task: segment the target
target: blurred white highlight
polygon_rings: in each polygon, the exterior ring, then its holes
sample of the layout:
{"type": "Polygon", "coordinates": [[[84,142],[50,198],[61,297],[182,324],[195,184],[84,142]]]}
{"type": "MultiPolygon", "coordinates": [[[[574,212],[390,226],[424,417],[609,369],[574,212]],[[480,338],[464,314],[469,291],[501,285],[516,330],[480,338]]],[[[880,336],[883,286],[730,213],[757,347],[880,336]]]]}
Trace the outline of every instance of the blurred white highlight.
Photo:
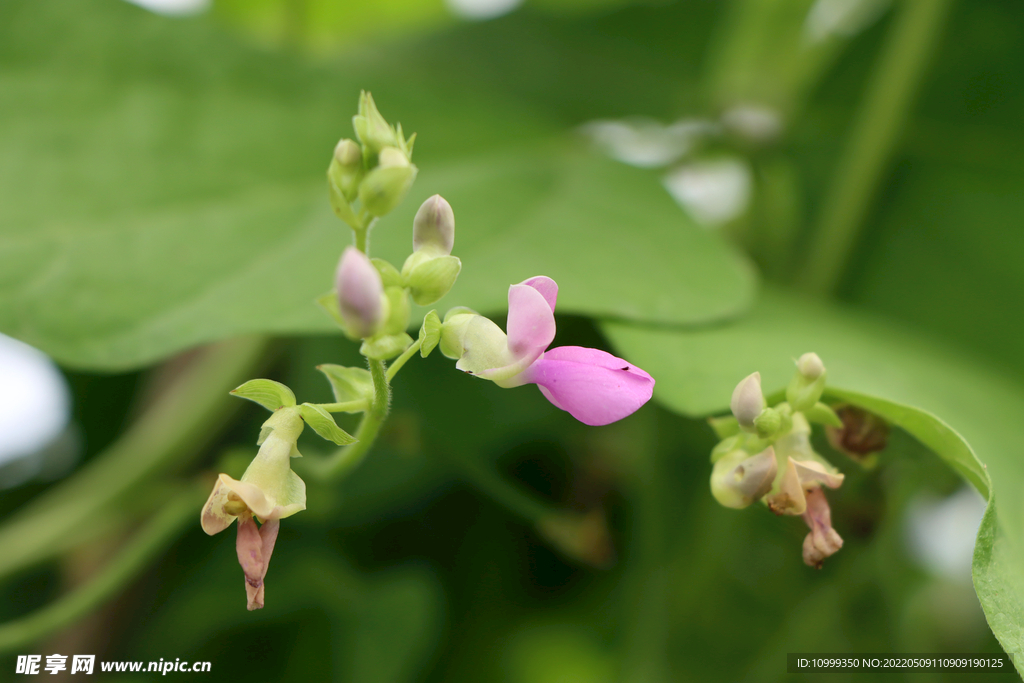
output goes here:
{"type": "Polygon", "coordinates": [[[835,36],[848,37],[856,34],[874,22],[888,7],[890,0],[817,0],[808,13],[804,26],[804,33],[807,40],[812,43],[817,43],[835,36]]]}
{"type": "Polygon", "coordinates": [[[126,0],[129,2],[158,14],[174,16],[192,15],[201,13],[208,9],[211,4],[212,0],[126,0]]]}
{"type": "Polygon", "coordinates": [[[19,341],[0,335],[0,489],[16,485],[39,474],[52,454],[47,451],[61,443],[60,451],[65,451],[70,417],[70,394],[63,375],[46,355],[19,341]]]}
{"type": "Polygon", "coordinates": [[[594,121],[583,125],[580,130],[587,136],[607,155],[621,162],[643,168],[654,168],[667,165],[687,155],[701,138],[718,134],[721,128],[715,123],[699,119],[684,119],[666,126],[654,120],[645,118],[634,118],[625,121],[607,120],[594,121]]]}
{"type": "Polygon", "coordinates": [[[974,545],[986,504],[980,494],[973,488],[966,485],[955,493],[944,499],[921,497],[913,501],[907,510],[906,529],[911,555],[925,568],[939,576],[970,582],[974,545]]]}
{"type": "Polygon", "coordinates": [[[783,128],[782,116],[775,110],[766,106],[754,104],[740,104],[732,107],[723,113],[721,119],[724,126],[750,140],[757,142],[769,142],[779,137],[783,128]]]}
{"type": "Polygon", "coordinates": [[[744,213],[750,201],[753,179],[749,165],[739,158],[727,157],[693,162],[670,171],[663,180],[664,185],[675,200],[695,219],[706,227],[715,228],[736,218],[744,213]]]}
{"type": "Polygon", "coordinates": [[[473,20],[484,20],[499,17],[512,11],[522,4],[523,0],[446,0],[446,4],[453,13],[463,18],[473,20]]]}

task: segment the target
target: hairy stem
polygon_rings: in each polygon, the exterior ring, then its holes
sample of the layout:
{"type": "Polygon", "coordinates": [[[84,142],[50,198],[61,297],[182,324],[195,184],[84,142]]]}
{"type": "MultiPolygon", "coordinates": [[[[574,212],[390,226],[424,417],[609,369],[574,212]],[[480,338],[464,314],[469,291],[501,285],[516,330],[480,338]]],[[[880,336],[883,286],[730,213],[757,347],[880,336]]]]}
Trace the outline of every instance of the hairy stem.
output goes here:
{"type": "Polygon", "coordinates": [[[363,412],[369,409],[369,402],[360,398],[359,400],[337,403],[316,404],[317,406],[328,412],[334,413],[339,412],[348,412],[352,413],[359,412],[363,412]]]}
{"type": "Polygon", "coordinates": [[[358,442],[340,449],[320,463],[307,465],[308,470],[315,476],[323,480],[335,480],[343,478],[360,464],[374,444],[390,408],[390,386],[384,361],[370,359],[368,362],[374,387],[374,398],[369,408],[364,414],[354,435],[358,442]]]}
{"type": "Polygon", "coordinates": [[[422,344],[422,340],[417,340],[400,356],[394,361],[387,371],[386,378],[390,382],[407,361],[419,351],[422,344]]]}

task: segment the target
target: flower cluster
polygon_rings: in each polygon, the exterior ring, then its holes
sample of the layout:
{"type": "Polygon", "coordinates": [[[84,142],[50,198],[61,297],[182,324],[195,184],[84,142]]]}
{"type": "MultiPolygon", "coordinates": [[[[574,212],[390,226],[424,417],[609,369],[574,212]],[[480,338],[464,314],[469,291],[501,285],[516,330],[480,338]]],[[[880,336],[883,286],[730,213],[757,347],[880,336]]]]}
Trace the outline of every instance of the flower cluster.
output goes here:
{"type": "Polygon", "coordinates": [[[391,377],[418,351],[423,358],[439,347],[444,355],[457,360],[457,368],[505,387],[534,383],[549,401],[588,425],[605,425],[632,414],[652,397],[654,381],[644,370],[601,350],[570,346],[547,350],[555,335],[554,311],[558,289],[553,279],[539,275],[509,288],[508,335],[490,320],[462,306],[449,311],[443,322],[434,310],[425,315],[417,341],[408,334],[412,302],[425,307],[438,301],[452,289],[463,265],[453,253],[455,224],[452,206],[438,194],[427,198],[413,220],[412,251],[400,270],[386,260],[367,256],[368,235],[377,218],[391,212],[407,192],[417,173],[410,160],[415,136],[405,139],[400,126],[392,126],[381,116],[369,94],[363,92],[353,124],[359,142],[343,138],[337,145],[326,176],[333,211],[353,229],[355,245],[344,250],[336,271],[334,289],[318,300],[348,338],[361,341],[360,353],[367,359],[368,369],[319,365],[334,389],[335,403],[297,405],[294,394],[284,385],[265,379],[249,381],[231,393],[255,401],[274,413],[260,432],[259,452],[239,481],[221,473],[202,512],[202,529],[212,536],[238,521],[237,554],[244,573],[250,611],[264,605],[264,581],[279,529],[279,520],[306,508],[305,484],[290,468],[290,458],[300,456],[295,443],[306,425],[338,446],[348,446],[310,471],[327,478],[348,471],[364,458],[389,410],[391,377]],[[337,427],[331,412],[364,413],[356,438],[337,427]]]}
{"type": "Polygon", "coordinates": [[[722,441],[712,451],[711,490],[717,501],[726,507],[744,508],[761,499],[776,515],[801,515],[810,529],[803,543],[803,559],[808,566],[820,567],[823,561],[841,548],[844,542],[831,525],[831,514],[823,488],[837,489],[845,477],[811,447],[811,422],[842,428],[842,423],[834,411],[819,400],[825,387],[826,371],[820,358],[815,353],[806,353],[797,362],[797,370],[786,392],[786,401],[772,407],[767,406],[761,389],[760,374],[755,372],[737,385],[731,400],[732,418],[723,418],[711,421],[722,441]]]}

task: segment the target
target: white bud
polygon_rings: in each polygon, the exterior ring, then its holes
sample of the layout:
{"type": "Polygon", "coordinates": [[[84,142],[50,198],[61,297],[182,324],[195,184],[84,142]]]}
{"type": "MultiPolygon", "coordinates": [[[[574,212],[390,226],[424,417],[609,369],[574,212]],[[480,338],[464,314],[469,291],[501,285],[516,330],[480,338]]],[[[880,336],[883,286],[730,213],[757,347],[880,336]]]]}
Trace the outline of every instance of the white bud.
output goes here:
{"type": "Polygon", "coordinates": [[[802,355],[797,362],[797,367],[800,374],[810,381],[814,381],[824,373],[825,368],[821,359],[816,353],[809,352],[802,355]]]}
{"type": "Polygon", "coordinates": [[[428,250],[435,255],[450,255],[454,244],[454,216],[452,208],[448,202],[439,195],[435,194],[423,203],[414,218],[413,233],[413,245],[414,251],[428,250]]]}
{"type": "Polygon", "coordinates": [[[749,430],[754,428],[754,421],[766,406],[761,387],[760,372],[755,372],[747,377],[738,384],[733,393],[730,406],[731,410],[741,426],[749,430]]]}

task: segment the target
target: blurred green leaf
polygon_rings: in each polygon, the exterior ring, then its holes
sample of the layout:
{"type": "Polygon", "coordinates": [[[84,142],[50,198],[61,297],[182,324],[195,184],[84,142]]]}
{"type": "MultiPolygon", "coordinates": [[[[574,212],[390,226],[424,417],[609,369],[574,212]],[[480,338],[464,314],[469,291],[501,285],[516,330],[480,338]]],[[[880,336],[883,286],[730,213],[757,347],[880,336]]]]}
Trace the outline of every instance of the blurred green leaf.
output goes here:
{"type": "Polygon", "coordinates": [[[108,0],[84,6],[64,0],[6,3],[0,11],[0,109],[0,144],[5,150],[0,179],[9,192],[0,209],[0,328],[75,366],[110,369],[142,365],[195,344],[252,331],[283,333],[330,331],[333,324],[311,303],[327,286],[349,231],[330,215],[322,174],[335,139],[347,133],[359,85],[388,84],[379,97],[388,116],[388,101],[405,103],[428,157],[417,185],[400,210],[383,221],[373,236],[374,253],[400,262],[409,251],[411,216],[421,198],[440,190],[452,202],[461,225],[455,250],[466,263],[463,279],[448,300],[486,312],[503,310],[508,285],[543,272],[557,279],[562,287],[560,311],[686,324],[722,320],[743,310],[752,292],[753,277],[746,263],[683,217],[653,176],[551,141],[551,130],[519,105],[489,96],[488,81],[433,87],[404,60],[374,59],[370,65],[355,59],[315,68],[288,57],[272,58],[232,42],[200,20],[170,22],[108,0]],[[508,148],[517,138],[538,141],[511,151],[466,155],[465,149],[508,148]]]}
{"type": "Polygon", "coordinates": [[[975,365],[967,358],[879,319],[812,302],[777,291],[769,291],[754,307],[752,315],[734,324],[700,331],[660,330],[619,323],[605,323],[602,328],[625,356],[657,378],[656,397],[673,409],[694,416],[726,410],[734,384],[754,370],[760,371],[766,394],[783,387],[793,372],[792,360],[808,350],[819,353],[829,371],[829,387],[842,387],[833,394],[879,411],[955,464],[956,469],[977,485],[984,484],[985,470],[992,483],[991,509],[979,534],[975,554],[976,588],[994,632],[1008,652],[1023,652],[1019,618],[1024,614],[1024,574],[1019,541],[1024,530],[1024,505],[1019,492],[1024,486],[1024,463],[1019,456],[1019,416],[1024,413],[1024,392],[998,374],[975,365]],[[981,469],[971,460],[974,453],[980,454],[981,469]]]}

